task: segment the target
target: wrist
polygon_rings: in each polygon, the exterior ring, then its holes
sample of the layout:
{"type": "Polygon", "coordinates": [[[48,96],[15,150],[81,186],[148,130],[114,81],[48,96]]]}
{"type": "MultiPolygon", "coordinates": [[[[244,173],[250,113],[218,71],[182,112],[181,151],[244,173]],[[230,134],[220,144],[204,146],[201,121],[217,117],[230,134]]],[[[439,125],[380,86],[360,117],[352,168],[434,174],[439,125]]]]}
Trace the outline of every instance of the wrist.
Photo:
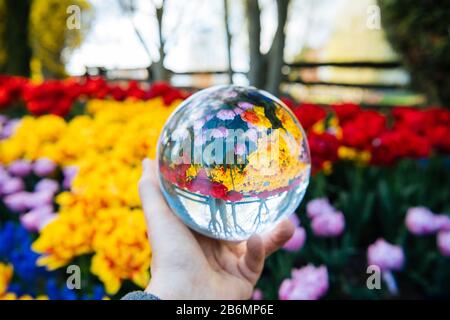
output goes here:
{"type": "Polygon", "coordinates": [[[145,290],[145,292],[154,295],[158,297],[162,300],[173,300],[190,299],[184,293],[184,289],[182,284],[173,277],[169,277],[158,275],[153,275],[149,284],[145,290]]]}
{"type": "Polygon", "coordinates": [[[174,300],[177,298],[172,297],[172,295],[168,292],[166,292],[167,290],[163,288],[163,287],[159,285],[152,279],[147,287],[144,291],[145,293],[153,295],[158,297],[159,299],[164,300],[174,300]]]}

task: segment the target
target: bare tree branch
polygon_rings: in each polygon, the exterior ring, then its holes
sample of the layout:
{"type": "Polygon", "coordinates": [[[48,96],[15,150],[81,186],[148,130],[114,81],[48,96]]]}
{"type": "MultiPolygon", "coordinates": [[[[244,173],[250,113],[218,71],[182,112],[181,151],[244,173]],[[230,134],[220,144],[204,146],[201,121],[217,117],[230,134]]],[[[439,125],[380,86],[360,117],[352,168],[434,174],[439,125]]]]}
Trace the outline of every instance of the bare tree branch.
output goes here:
{"type": "Polygon", "coordinates": [[[130,21],[134,31],[138,39],[145,51],[149,59],[150,63],[152,62],[151,54],[149,49],[144,39],[136,25],[133,18],[134,10],[135,12],[134,0],[118,0],[118,3],[121,8],[127,15],[130,21]]]}

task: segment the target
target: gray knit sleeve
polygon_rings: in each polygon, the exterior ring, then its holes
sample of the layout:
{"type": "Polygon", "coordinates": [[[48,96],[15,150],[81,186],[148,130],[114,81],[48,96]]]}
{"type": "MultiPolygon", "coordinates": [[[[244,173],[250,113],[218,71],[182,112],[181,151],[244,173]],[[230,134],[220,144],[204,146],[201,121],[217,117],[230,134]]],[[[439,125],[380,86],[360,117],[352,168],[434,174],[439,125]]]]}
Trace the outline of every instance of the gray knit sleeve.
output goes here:
{"type": "Polygon", "coordinates": [[[121,300],[159,300],[161,299],[156,296],[142,291],[135,291],[127,294],[123,297],[122,298],[121,300]]]}

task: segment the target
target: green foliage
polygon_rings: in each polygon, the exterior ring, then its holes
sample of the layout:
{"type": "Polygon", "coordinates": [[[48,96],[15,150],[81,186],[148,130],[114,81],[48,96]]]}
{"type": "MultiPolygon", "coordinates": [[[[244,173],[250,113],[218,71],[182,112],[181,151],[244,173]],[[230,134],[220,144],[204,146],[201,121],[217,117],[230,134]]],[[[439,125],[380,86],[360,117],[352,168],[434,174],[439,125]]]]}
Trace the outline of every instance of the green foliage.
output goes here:
{"type": "Polygon", "coordinates": [[[370,299],[391,298],[388,292],[382,285],[382,290],[368,290],[366,286],[367,274],[367,260],[366,255],[367,247],[381,237],[388,241],[402,246],[405,251],[406,261],[405,270],[395,273],[399,288],[401,298],[424,298],[449,296],[450,292],[450,259],[442,256],[438,251],[436,245],[436,236],[415,236],[409,233],[405,226],[405,216],[408,209],[415,206],[425,206],[438,213],[450,211],[450,158],[434,157],[427,161],[403,160],[393,167],[364,167],[344,162],[337,164],[330,176],[320,173],[313,177],[305,198],[297,212],[303,226],[307,232],[306,245],[297,254],[281,251],[276,253],[268,260],[264,274],[258,286],[263,290],[266,298],[277,298],[279,286],[283,279],[290,276],[291,269],[301,267],[308,263],[327,265],[330,278],[330,289],[326,298],[347,298],[370,299]],[[341,237],[333,239],[318,238],[311,232],[309,220],[305,212],[306,203],[311,199],[327,196],[331,203],[345,214],[346,230],[341,237]]]}
{"type": "Polygon", "coordinates": [[[89,23],[92,18],[90,13],[91,7],[88,1],[84,0],[33,0],[29,20],[29,41],[33,51],[33,58],[36,59],[37,65],[32,71],[38,73],[42,73],[44,77],[61,78],[66,76],[65,65],[67,58],[67,54],[79,47],[89,27],[89,23]],[[67,21],[69,17],[67,10],[70,6],[77,6],[80,10],[80,14],[78,18],[80,19],[80,29],[69,29],[67,26],[67,21]]]}
{"type": "Polygon", "coordinates": [[[75,48],[79,47],[88,31],[93,17],[91,7],[87,0],[19,0],[0,0],[0,73],[30,77],[31,74],[38,79],[42,76],[52,78],[60,78],[66,76],[65,65],[68,56],[75,48]],[[69,29],[66,24],[69,14],[67,10],[72,4],[80,7],[80,29],[69,29]]]}
{"type": "Polygon", "coordinates": [[[392,45],[403,58],[405,65],[411,73],[413,86],[426,93],[431,103],[436,103],[446,106],[450,106],[450,57],[450,2],[445,0],[378,0],[381,10],[381,17],[383,26],[392,45]]]}

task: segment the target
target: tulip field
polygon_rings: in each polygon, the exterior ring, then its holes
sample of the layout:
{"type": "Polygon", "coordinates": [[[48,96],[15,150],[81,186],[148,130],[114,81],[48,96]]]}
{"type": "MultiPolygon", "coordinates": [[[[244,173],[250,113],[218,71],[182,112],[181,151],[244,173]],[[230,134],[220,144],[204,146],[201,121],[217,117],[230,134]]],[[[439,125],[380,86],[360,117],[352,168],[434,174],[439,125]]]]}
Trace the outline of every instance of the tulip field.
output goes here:
{"type": "MultiPolygon", "coordinates": [[[[145,287],[151,276],[150,266],[152,250],[147,239],[145,222],[138,195],[137,184],[141,171],[141,162],[144,157],[155,157],[157,141],[165,121],[177,105],[191,94],[161,82],[149,84],[134,81],[115,83],[96,77],[46,81],[38,83],[22,77],[0,76],[0,299],[118,299],[128,292],[145,287]],[[68,266],[80,267],[82,288],[72,290],[67,284],[68,266]]],[[[307,134],[311,153],[313,174],[304,200],[291,219],[297,230],[284,248],[267,259],[263,274],[252,299],[346,299],[449,298],[450,291],[450,110],[440,106],[416,107],[365,107],[346,102],[330,105],[296,102],[287,97],[281,97],[301,123],[307,134]],[[379,282],[368,279],[374,274],[380,278],[379,282]]]]}

